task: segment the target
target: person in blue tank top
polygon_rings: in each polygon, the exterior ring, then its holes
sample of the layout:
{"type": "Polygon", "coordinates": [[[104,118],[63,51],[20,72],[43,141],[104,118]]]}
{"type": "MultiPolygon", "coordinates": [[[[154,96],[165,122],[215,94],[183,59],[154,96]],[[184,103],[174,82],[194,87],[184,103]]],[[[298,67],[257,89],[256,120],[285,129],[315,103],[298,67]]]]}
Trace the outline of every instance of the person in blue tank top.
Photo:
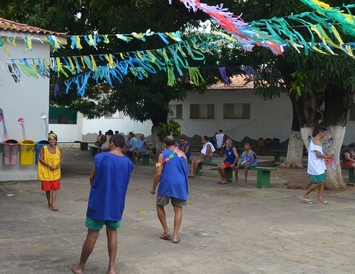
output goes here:
{"type": "Polygon", "coordinates": [[[95,154],[95,165],[90,176],[90,182],[91,188],[89,197],[85,224],[88,229],[87,237],[83,245],[79,264],[71,270],[78,274],[83,272],[87,260],[93,250],[101,229],[105,224],[108,246],[109,258],[108,273],[118,273],[115,263],[117,248],[117,230],[120,226],[125,205],[126,193],[130,178],[131,173],[134,167],[132,161],[122,153],[123,148],[125,143],[125,139],[121,134],[111,136],[108,145],[111,152],[95,154]]]}
{"type": "Polygon", "coordinates": [[[145,138],[144,134],[141,134],[139,139],[138,142],[137,150],[134,152],[133,152],[136,165],[140,165],[140,160],[141,154],[146,154],[147,152],[148,146],[149,148],[149,144],[145,139],[145,138]]]}
{"type": "Polygon", "coordinates": [[[186,205],[188,194],[188,170],[187,159],[185,153],[179,150],[173,137],[169,135],[164,141],[165,150],[159,155],[156,172],[154,178],[153,185],[150,191],[151,194],[155,194],[157,185],[159,184],[158,190],[156,196],[156,205],[158,217],[163,229],[163,233],[160,237],[160,239],[167,240],[172,240],[172,242],[176,244],[180,242],[180,238],[178,236],[179,229],[182,221],[182,206],[186,205]],[[164,206],[168,204],[170,199],[174,209],[175,214],[174,221],[174,232],[172,237],[171,235],[166,220],[166,216],[164,206]]]}
{"type": "Polygon", "coordinates": [[[227,184],[228,182],[226,177],[226,173],[225,169],[229,168],[233,168],[236,166],[239,157],[237,148],[233,146],[232,140],[228,138],[226,141],[225,158],[223,162],[222,163],[218,165],[217,169],[219,173],[220,177],[220,181],[216,183],[219,184],[227,184]]]}
{"type": "Polygon", "coordinates": [[[179,149],[184,152],[188,160],[190,158],[191,154],[191,145],[186,141],[184,137],[181,137],[180,140],[179,149]]]}
{"type": "Polygon", "coordinates": [[[235,180],[233,184],[237,184],[238,182],[238,172],[240,168],[243,169],[244,169],[244,176],[245,174],[244,184],[248,183],[247,182],[247,178],[248,172],[249,167],[256,167],[257,163],[257,156],[254,151],[251,150],[251,145],[250,147],[249,143],[245,143],[244,148],[245,151],[243,152],[241,157],[242,161],[239,165],[237,163],[235,170],[235,180]]]}

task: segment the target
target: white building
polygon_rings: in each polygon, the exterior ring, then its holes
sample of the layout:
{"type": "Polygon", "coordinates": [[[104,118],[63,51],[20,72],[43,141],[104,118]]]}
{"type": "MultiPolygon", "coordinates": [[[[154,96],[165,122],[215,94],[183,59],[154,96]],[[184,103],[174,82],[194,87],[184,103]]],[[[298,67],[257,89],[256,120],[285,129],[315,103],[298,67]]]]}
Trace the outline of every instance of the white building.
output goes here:
{"type": "MultiPolygon", "coordinates": [[[[52,35],[61,36],[65,34],[58,33],[18,23],[0,18],[0,107],[2,111],[0,126],[0,136],[2,142],[7,142],[13,140],[20,142],[26,139],[36,142],[47,138],[46,127],[46,121],[40,118],[40,114],[43,113],[48,117],[49,104],[49,78],[45,76],[33,77],[27,77],[26,74],[31,72],[21,67],[25,58],[28,62],[28,64],[32,64],[32,58],[50,58],[50,46],[45,39],[45,35],[52,35]],[[31,43],[25,43],[23,39],[27,39],[31,36],[31,43]],[[32,48],[28,48],[31,44],[32,48]]],[[[19,155],[6,156],[4,152],[1,156],[0,171],[0,181],[11,180],[31,180],[37,178],[37,165],[25,156],[21,161],[19,155]]]]}

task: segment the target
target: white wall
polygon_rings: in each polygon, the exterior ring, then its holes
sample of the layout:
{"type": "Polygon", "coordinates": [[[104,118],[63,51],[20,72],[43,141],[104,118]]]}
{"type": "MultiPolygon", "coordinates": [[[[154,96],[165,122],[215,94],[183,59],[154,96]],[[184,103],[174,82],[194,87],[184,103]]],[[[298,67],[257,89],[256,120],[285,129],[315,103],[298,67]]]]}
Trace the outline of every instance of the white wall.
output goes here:
{"type": "MultiPolygon", "coordinates": [[[[20,63],[15,59],[24,58],[49,58],[50,48],[49,44],[32,40],[33,48],[33,52],[27,51],[18,33],[14,33],[0,32],[0,36],[8,35],[9,36],[17,36],[16,42],[18,46],[13,46],[5,42],[8,49],[11,55],[10,57],[5,53],[4,47],[0,47],[0,106],[4,113],[5,122],[8,134],[8,139],[14,139],[18,141],[25,139],[36,141],[44,139],[45,135],[45,123],[40,117],[40,113],[45,113],[48,118],[49,104],[49,79],[41,76],[37,79],[33,77],[27,77],[20,69],[21,77],[21,81],[16,84],[8,70],[6,64],[10,58],[14,59],[16,63],[20,63]],[[19,118],[25,119],[24,127],[26,135],[24,139],[21,126],[18,123],[19,118]]],[[[4,166],[2,157],[1,156],[0,171],[0,181],[9,180],[31,180],[37,178],[37,167],[35,164],[30,166],[22,166],[18,164],[15,166],[4,166]]],[[[0,121],[0,136],[2,140],[6,139],[3,125],[4,121],[0,121]]]]}
{"type": "MultiPolygon", "coordinates": [[[[274,100],[263,101],[259,96],[254,95],[253,90],[210,90],[204,94],[199,94],[196,92],[189,92],[187,100],[183,104],[183,119],[175,119],[182,127],[182,133],[189,137],[196,135],[203,136],[203,135],[212,136],[221,129],[235,141],[242,141],[245,136],[256,140],[259,138],[280,138],[281,142],[289,138],[292,119],[292,107],[291,102],[287,96],[283,96],[274,100]],[[223,119],[223,105],[232,103],[250,103],[250,119],[223,119]],[[190,104],[215,104],[215,119],[190,119],[190,104]]],[[[171,104],[181,104],[181,102],[171,102],[171,104]]]]}

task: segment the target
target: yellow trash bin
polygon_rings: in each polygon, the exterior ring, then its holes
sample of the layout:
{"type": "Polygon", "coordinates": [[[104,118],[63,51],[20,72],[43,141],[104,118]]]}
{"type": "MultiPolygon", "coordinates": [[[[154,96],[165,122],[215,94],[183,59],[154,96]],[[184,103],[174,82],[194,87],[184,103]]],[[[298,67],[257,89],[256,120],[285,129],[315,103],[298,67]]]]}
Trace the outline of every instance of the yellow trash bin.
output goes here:
{"type": "Polygon", "coordinates": [[[32,165],[34,164],[35,152],[35,142],[31,140],[24,140],[20,141],[20,165],[32,165]]]}

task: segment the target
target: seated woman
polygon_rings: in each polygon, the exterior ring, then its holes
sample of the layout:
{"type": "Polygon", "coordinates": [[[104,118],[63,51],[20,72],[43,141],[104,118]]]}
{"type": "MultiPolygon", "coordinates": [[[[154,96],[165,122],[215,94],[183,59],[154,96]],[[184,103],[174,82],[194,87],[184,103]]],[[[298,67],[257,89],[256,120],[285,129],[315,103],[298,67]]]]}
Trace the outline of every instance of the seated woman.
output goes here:
{"type": "Polygon", "coordinates": [[[191,172],[188,176],[189,178],[194,177],[199,164],[202,162],[211,162],[212,160],[212,156],[215,149],[212,144],[208,141],[208,137],[207,136],[203,136],[202,139],[203,148],[202,148],[200,157],[196,158],[197,159],[192,160],[192,167],[191,172]]]}
{"type": "Polygon", "coordinates": [[[218,165],[217,169],[219,173],[221,179],[220,180],[217,184],[227,184],[228,182],[226,177],[226,173],[225,169],[230,168],[234,168],[238,162],[239,157],[237,148],[233,146],[232,140],[228,137],[225,143],[225,157],[224,161],[220,164],[218,165]]]}
{"type": "Polygon", "coordinates": [[[242,157],[242,161],[239,166],[237,163],[235,170],[235,180],[233,184],[237,184],[238,182],[238,174],[239,168],[244,169],[244,176],[245,174],[244,184],[248,183],[247,182],[247,178],[248,172],[249,167],[255,167],[257,164],[257,156],[254,151],[251,150],[251,145],[250,147],[249,143],[245,143],[244,147],[245,151],[242,154],[241,159],[242,157]]]}
{"type": "Polygon", "coordinates": [[[350,167],[354,167],[355,169],[355,143],[351,143],[348,147],[346,147],[342,154],[342,165],[345,166],[350,167]]]}

